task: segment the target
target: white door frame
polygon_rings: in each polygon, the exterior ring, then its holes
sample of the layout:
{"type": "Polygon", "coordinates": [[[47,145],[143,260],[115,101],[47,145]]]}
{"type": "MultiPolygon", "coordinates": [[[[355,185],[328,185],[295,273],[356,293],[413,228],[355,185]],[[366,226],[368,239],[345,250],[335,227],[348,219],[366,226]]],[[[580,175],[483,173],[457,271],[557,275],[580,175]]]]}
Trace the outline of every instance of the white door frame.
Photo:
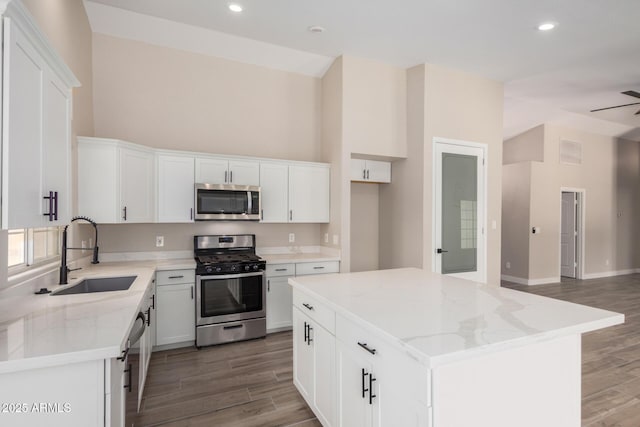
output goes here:
{"type": "Polygon", "coordinates": [[[558,268],[558,277],[561,278],[562,268],[561,240],[562,214],[562,193],[567,192],[576,193],[577,197],[577,226],[576,226],[578,233],[576,247],[576,261],[578,264],[576,271],[576,279],[583,279],[585,274],[585,237],[586,199],[586,189],[582,188],[565,187],[561,187],[559,192],[560,202],[559,222],[560,226],[558,234],[558,245],[557,245],[559,252],[558,257],[559,261],[558,268]]]}
{"type": "MultiPolygon", "coordinates": [[[[438,137],[433,137],[432,162],[432,243],[431,247],[432,267],[432,272],[441,273],[441,267],[436,250],[439,238],[438,229],[437,225],[442,222],[440,221],[441,211],[437,208],[440,204],[439,198],[441,190],[439,189],[437,183],[441,180],[436,176],[439,169],[438,165],[437,150],[438,146],[452,146],[481,149],[483,154],[483,168],[480,189],[482,193],[478,195],[478,199],[482,198],[482,206],[478,206],[478,234],[477,238],[478,260],[478,282],[487,283],[487,240],[486,236],[487,224],[487,192],[488,149],[488,144],[438,137]]],[[[468,278],[461,275],[468,273],[460,273],[460,277],[458,274],[449,274],[456,277],[468,278]]]]}

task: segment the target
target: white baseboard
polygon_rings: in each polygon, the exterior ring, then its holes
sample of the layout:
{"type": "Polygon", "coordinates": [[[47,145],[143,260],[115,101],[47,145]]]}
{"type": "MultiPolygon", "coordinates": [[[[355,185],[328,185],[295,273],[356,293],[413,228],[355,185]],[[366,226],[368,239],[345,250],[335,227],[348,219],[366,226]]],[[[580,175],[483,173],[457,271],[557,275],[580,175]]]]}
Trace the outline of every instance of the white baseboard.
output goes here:
{"type": "Polygon", "coordinates": [[[519,284],[532,286],[534,285],[538,285],[556,283],[560,283],[560,277],[556,277],[536,279],[529,279],[512,276],[506,275],[501,275],[501,280],[503,280],[519,284]]]}
{"type": "Polygon", "coordinates": [[[593,279],[609,277],[632,274],[636,273],[640,273],[640,268],[633,269],[629,269],[612,271],[593,273],[585,273],[583,277],[585,280],[589,279],[593,279]]]}

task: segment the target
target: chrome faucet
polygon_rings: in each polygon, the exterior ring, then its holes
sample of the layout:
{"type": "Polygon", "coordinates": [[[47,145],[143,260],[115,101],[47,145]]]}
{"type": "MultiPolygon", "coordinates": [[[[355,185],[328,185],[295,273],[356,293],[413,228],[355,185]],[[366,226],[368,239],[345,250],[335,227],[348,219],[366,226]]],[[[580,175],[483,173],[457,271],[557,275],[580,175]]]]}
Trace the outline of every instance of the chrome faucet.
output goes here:
{"type": "Polygon", "coordinates": [[[60,277],[59,284],[63,285],[68,283],[68,272],[77,270],[81,268],[73,269],[69,269],[67,266],[67,250],[84,250],[93,249],[93,258],[91,262],[93,264],[99,264],[98,255],[98,231],[96,222],[87,217],[81,216],[76,216],[71,219],[70,223],[64,227],[62,238],[61,263],[60,272],[60,277]],[[94,248],[89,248],[67,247],[67,229],[71,223],[78,220],[86,221],[93,225],[95,231],[94,248]]]}

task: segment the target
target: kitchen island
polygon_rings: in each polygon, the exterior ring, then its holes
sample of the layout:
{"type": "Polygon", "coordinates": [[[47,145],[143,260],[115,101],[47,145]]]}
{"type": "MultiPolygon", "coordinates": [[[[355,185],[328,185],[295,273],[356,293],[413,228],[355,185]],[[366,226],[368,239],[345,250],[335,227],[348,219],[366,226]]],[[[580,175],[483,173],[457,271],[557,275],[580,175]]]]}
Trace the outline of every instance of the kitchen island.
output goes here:
{"type": "Polygon", "coordinates": [[[417,426],[450,427],[486,426],[496,427],[580,426],[581,402],[581,334],[625,322],[624,315],[612,312],[410,268],[369,272],[290,278],[293,289],[294,330],[294,383],[324,426],[417,426]]]}

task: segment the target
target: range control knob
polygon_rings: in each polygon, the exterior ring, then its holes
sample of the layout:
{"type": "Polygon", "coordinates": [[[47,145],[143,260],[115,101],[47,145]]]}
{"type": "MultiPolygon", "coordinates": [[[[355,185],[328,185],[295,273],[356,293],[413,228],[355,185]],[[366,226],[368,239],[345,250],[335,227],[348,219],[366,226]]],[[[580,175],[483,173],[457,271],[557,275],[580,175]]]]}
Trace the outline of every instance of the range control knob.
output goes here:
{"type": "Polygon", "coordinates": [[[252,268],[253,268],[253,270],[257,271],[259,268],[258,264],[254,264],[252,268]]]}
{"type": "Polygon", "coordinates": [[[245,271],[249,271],[250,269],[250,265],[247,265],[244,267],[245,271]]]}
{"type": "Polygon", "coordinates": [[[216,267],[215,270],[217,272],[221,272],[222,271],[221,267],[216,267]]]}
{"type": "Polygon", "coordinates": [[[205,266],[205,270],[207,273],[211,273],[213,270],[213,268],[211,266],[207,266],[206,268],[205,266]]]}

